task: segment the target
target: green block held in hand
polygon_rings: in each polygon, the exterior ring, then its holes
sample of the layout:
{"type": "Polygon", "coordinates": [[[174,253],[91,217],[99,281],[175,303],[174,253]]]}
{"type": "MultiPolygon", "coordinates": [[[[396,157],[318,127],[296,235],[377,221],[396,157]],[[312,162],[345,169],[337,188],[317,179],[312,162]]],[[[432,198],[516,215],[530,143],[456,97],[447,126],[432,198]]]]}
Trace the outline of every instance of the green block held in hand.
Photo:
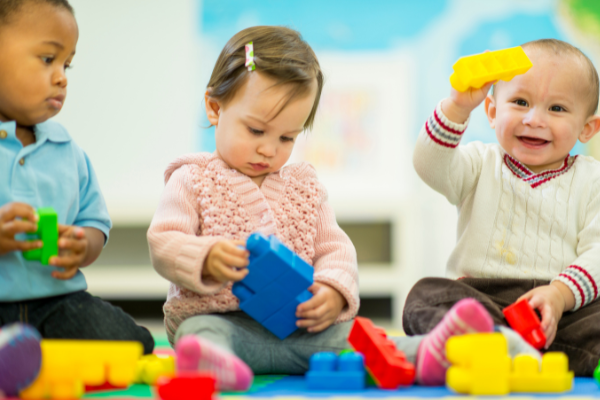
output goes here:
{"type": "Polygon", "coordinates": [[[23,252],[23,257],[27,260],[33,261],[35,260],[39,261],[44,265],[48,265],[50,257],[58,255],[58,219],[56,211],[51,207],[37,209],[37,214],[39,217],[38,224],[38,228],[36,232],[28,233],[29,241],[40,240],[43,242],[43,246],[40,248],[23,252]]]}

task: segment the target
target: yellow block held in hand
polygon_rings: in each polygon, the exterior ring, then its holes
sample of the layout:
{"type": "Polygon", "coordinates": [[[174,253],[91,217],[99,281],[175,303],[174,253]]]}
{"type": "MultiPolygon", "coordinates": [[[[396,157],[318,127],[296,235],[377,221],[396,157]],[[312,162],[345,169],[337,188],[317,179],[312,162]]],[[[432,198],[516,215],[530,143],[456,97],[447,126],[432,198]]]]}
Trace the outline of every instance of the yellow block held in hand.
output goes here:
{"type": "Polygon", "coordinates": [[[517,75],[523,74],[529,70],[533,65],[522,48],[518,46],[511,48],[483,53],[460,58],[453,66],[454,71],[450,78],[450,82],[453,88],[460,92],[464,92],[470,88],[480,89],[487,82],[499,80],[509,81],[517,75]]]}
{"type": "Polygon", "coordinates": [[[83,395],[85,385],[96,386],[101,385],[107,382],[115,386],[127,386],[133,383],[135,378],[137,363],[143,352],[142,344],[138,342],[120,341],[66,340],[57,340],[45,339],[41,341],[42,357],[42,363],[40,372],[36,380],[27,388],[20,392],[20,399],[77,399],[83,395]]]}

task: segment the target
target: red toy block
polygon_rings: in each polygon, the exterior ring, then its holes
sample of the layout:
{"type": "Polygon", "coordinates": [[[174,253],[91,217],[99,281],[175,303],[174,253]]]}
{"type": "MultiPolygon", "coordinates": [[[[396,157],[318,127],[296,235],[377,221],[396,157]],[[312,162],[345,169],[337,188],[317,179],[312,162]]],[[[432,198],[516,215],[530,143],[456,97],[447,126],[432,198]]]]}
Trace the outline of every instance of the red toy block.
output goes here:
{"type": "Polygon", "coordinates": [[[387,389],[395,389],[401,385],[409,385],[413,383],[415,376],[415,368],[413,364],[407,361],[404,353],[396,349],[395,344],[387,338],[383,329],[375,327],[372,322],[368,319],[360,317],[356,317],[354,324],[348,338],[348,340],[355,350],[362,353],[365,358],[365,366],[371,374],[379,387],[387,389]]]}
{"type": "Polygon", "coordinates": [[[204,372],[178,372],[175,377],[162,377],[158,379],[157,386],[158,395],[163,400],[211,400],[215,389],[215,379],[212,374],[204,372]]]}
{"type": "Polygon", "coordinates": [[[529,343],[534,347],[539,350],[543,348],[546,342],[546,338],[541,327],[540,321],[534,310],[526,299],[524,299],[506,307],[503,311],[503,313],[510,326],[516,331],[529,343]]]}

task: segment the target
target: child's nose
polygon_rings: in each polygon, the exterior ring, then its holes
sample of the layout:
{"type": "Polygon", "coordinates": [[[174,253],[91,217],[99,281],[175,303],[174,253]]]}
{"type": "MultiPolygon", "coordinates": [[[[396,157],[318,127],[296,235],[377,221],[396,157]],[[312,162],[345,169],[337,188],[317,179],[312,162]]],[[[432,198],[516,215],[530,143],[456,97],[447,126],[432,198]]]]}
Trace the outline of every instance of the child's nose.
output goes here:
{"type": "Polygon", "coordinates": [[[269,143],[264,143],[260,145],[259,144],[258,150],[257,148],[258,153],[266,157],[272,157],[275,155],[276,151],[276,146],[273,145],[269,143]]]}
{"type": "Polygon", "coordinates": [[[63,88],[67,86],[67,78],[63,70],[59,71],[58,71],[53,74],[53,85],[55,85],[63,88]]]}
{"type": "Polygon", "coordinates": [[[546,116],[544,110],[538,107],[532,107],[527,113],[524,118],[523,122],[524,124],[534,128],[540,128],[546,126],[546,116]]]}

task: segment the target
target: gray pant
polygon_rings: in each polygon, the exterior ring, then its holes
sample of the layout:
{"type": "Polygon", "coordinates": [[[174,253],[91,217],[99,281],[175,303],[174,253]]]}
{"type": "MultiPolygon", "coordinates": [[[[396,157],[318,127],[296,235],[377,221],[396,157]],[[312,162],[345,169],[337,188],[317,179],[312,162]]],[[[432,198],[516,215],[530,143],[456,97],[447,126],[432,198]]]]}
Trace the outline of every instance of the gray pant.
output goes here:
{"type": "MultiPolygon", "coordinates": [[[[188,318],[178,328],[175,337],[176,342],[184,335],[193,334],[207,340],[236,355],[246,363],[252,369],[255,374],[304,374],[308,369],[308,361],[311,355],[317,352],[329,351],[338,353],[342,350],[351,348],[347,340],[353,321],[345,322],[331,326],[325,330],[318,333],[309,333],[304,329],[299,329],[282,341],[257,322],[243,312],[231,312],[222,314],[199,315],[188,318]]],[[[408,360],[414,363],[417,349],[422,337],[395,337],[391,338],[400,350],[404,351],[408,360]]]]}

